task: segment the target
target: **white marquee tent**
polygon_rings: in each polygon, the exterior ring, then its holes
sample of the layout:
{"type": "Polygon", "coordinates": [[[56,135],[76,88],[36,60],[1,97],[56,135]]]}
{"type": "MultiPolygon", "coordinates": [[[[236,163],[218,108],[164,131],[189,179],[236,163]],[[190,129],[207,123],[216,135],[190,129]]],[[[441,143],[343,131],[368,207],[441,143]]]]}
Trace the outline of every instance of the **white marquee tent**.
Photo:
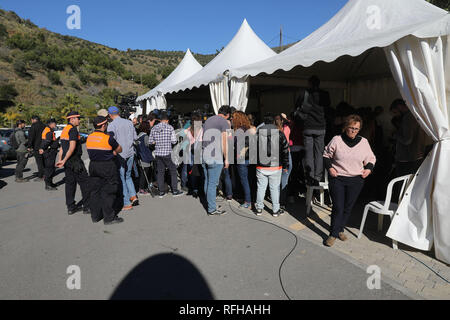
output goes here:
{"type": "Polygon", "coordinates": [[[173,86],[183,81],[188,78],[202,69],[202,67],[191,53],[190,49],[188,49],[183,59],[174,71],[163,81],[156,87],[151,90],[147,93],[137,98],[136,102],[141,104],[146,103],[147,105],[146,112],[149,113],[155,109],[166,109],[167,105],[164,94],[167,93],[166,88],[173,86]]]}
{"type": "Polygon", "coordinates": [[[327,77],[334,81],[346,81],[351,78],[381,74],[386,69],[390,71],[403,97],[421,126],[434,141],[435,145],[407,190],[406,194],[398,209],[387,234],[390,238],[422,250],[431,250],[434,244],[436,257],[450,264],[450,151],[450,15],[446,11],[436,7],[423,0],[349,0],[347,4],[328,22],[302,41],[274,57],[246,66],[230,70],[230,77],[238,79],[275,74],[286,76],[304,76],[309,73],[316,73],[327,77]]]}
{"type": "Polygon", "coordinates": [[[238,109],[245,109],[248,99],[248,83],[245,78],[243,79],[231,81],[231,92],[238,92],[238,94],[231,94],[231,104],[230,102],[229,78],[223,74],[231,68],[236,68],[272,57],[277,54],[261,40],[250,27],[246,20],[244,20],[238,32],[227,46],[209,63],[201,70],[186,80],[167,89],[167,93],[171,93],[198,88],[209,84],[210,88],[211,98],[215,112],[217,113],[219,106],[232,104],[238,109]]]}

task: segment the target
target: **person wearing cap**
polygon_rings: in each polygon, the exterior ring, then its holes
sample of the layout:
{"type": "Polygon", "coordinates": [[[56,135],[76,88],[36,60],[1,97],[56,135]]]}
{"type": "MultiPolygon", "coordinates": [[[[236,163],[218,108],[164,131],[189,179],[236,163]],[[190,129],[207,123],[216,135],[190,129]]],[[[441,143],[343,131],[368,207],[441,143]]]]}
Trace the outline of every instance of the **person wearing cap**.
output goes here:
{"type": "Polygon", "coordinates": [[[40,116],[34,115],[31,119],[32,123],[31,127],[29,131],[29,135],[27,145],[28,151],[33,152],[38,170],[37,176],[34,181],[44,181],[44,166],[45,168],[43,156],[38,152],[41,147],[42,139],[42,133],[46,126],[42,121],[41,123],[40,116]]]}
{"type": "Polygon", "coordinates": [[[56,185],[52,182],[55,171],[55,162],[59,145],[55,135],[56,121],[55,119],[50,119],[47,124],[46,128],[42,131],[42,141],[40,149],[39,154],[43,156],[44,162],[44,173],[45,189],[49,191],[53,191],[57,190],[56,185]]]}
{"type": "Polygon", "coordinates": [[[59,168],[65,167],[65,188],[66,204],[68,208],[68,214],[71,216],[82,209],[85,214],[90,214],[89,203],[89,195],[88,174],[84,164],[81,158],[82,154],[82,146],[78,129],[81,117],[78,112],[70,112],[67,116],[68,124],[63,131],[60,138],[61,147],[56,166],[59,168]],[[82,195],[82,200],[78,206],[75,201],[76,187],[78,183],[80,187],[82,195]]]}
{"type": "Polygon", "coordinates": [[[105,225],[115,224],[123,222],[123,219],[117,216],[113,207],[118,189],[118,171],[114,159],[117,154],[122,152],[122,148],[116,140],[111,136],[105,133],[108,125],[107,117],[98,116],[94,120],[94,125],[95,131],[88,136],[86,144],[90,160],[89,171],[89,179],[91,188],[90,199],[97,199],[90,204],[92,222],[96,223],[103,219],[105,225]]]}
{"type": "Polygon", "coordinates": [[[137,138],[136,131],[131,121],[120,117],[120,112],[118,108],[114,106],[107,109],[112,121],[108,126],[108,133],[111,134],[122,147],[122,152],[118,154],[117,159],[119,166],[120,177],[122,182],[123,198],[123,210],[127,211],[133,209],[133,206],[139,205],[136,190],[131,176],[134,160],[134,142],[137,138]]]}
{"type": "Polygon", "coordinates": [[[103,117],[108,118],[108,111],[105,109],[100,109],[97,113],[98,116],[102,116],[103,117]]]}

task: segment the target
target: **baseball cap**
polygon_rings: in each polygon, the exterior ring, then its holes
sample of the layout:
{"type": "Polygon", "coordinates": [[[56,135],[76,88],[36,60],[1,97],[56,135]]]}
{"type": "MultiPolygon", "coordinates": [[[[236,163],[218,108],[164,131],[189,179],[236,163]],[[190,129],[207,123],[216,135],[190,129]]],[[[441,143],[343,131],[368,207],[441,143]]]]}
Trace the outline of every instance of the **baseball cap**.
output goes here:
{"type": "Polygon", "coordinates": [[[80,114],[80,113],[75,111],[71,111],[67,116],[67,119],[76,118],[83,118],[80,114]]]}
{"type": "Polygon", "coordinates": [[[108,110],[104,109],[100,109],[97,113],[98,116],[107,117],[108,115],[108,110]]]}
{"type": "Polygon", "coordinates": [[[93,123],[94,121],[94,126],[98,127],[99,126],[103,125],[103,124],[107,123],[107,118],[103,116],[98,116],[94,118],[93,123]]]}
{"type": "Polygon", "coordinates": [[[112,115],[116,115],[120,113],[118,112],[120,112],[118,108],[114,106],[112,106],[108,108],[108,113],[112,115]]]}

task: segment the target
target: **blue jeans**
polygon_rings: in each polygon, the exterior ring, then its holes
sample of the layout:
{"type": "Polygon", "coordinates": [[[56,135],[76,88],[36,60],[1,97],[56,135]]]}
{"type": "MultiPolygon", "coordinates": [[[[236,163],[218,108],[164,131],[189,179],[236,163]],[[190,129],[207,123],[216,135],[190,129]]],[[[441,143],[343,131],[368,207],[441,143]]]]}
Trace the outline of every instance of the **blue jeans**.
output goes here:
{"type": "Polygon", "coordinates": [[[122,183],[123,194],[124,206],[128,206],[131,205],[131,198],[136,196],[136,193],[133,181],[131,177],[131,173],[133,169],[134,156],[127,159],[122,158],[121,156],[117,156],[118,161],[120,166],[119,172],[122,183]]]}
{"type": "Polygon", "coordinates": [[[283,205],[287,204],[286,203],[287,194],[288,190],[287,186],[288,186],[289,179],[292,169],[293,166],[291,154],[289,151],[289,167],[288,172],[282,171],[281,184],[280,199],[280,203],[283,205]]]}
{"type": "Polygon", "coordinates": [[[266,193],[267,185],[269,185],[273,208],[273,212],[278,212],[280,209],[279,197],[280,195],[280,184],[281,180],[282,170],[271,170],[257,169],[256,175],[257,177],[257,200],[255,205],[256,209],[263,209],[264,205],[263,201],[266,193]]]}
{"type": "Polygon", "coordinates": [[[219,164],[212,162],[214,163],[205,163],[201,166],[203,166],[204,175],[205,179],[204,184],[204,192],[206,196],[208,211],[208,213],[212,213],[217,209],[216,202],[216,194],[217,188],[222,170],[224,166],[223,164],[219,164]]]}
{"type": "Polygon", "coordinates": [[[230,170],[229,168],[227,169],[223,169],[224,175],[225,193],[227,197],[232,197],[233,193],[232,189],[232,183],[230,174],[230,170]]]}
{"type": "Polygon", "coordinates": [[[238,164],[236,165],[241,183],[244,193],[244,198],[246,203],[251,203],[251,193],[248,176],[249,166],[249,162],[248,160],[243,164],[238,164]]]}

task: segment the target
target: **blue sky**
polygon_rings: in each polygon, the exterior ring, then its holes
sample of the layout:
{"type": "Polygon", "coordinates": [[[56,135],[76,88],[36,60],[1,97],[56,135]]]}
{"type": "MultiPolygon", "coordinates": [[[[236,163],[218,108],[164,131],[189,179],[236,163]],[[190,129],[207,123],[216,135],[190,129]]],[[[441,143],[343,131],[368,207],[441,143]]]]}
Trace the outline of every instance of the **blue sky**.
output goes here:
{"type": "Polygon", "coordinates": [[[348,0],[260,0],[229,0],[225,1],[203,0],[124,0],[118,1],[91,0],[1,0],[0,8],[14,11],[23,18],[29,19],[40,27],[62,34],[74,36],[122,50],[131,49],[185,50],[189,48],[196,53],[211,54],[227,44],[238,30],[245,17],[257,35],[271,47],[277,46],[279,42],[278,36],[281,24],[285,35],[284,44],[300,40],[315,30],[327,21],[343,7],[348,0]],[[81,10],[81,30],[70,30],[65,26],[69,15],[65,10],[71,5],[78,5],[81,10]]]}

